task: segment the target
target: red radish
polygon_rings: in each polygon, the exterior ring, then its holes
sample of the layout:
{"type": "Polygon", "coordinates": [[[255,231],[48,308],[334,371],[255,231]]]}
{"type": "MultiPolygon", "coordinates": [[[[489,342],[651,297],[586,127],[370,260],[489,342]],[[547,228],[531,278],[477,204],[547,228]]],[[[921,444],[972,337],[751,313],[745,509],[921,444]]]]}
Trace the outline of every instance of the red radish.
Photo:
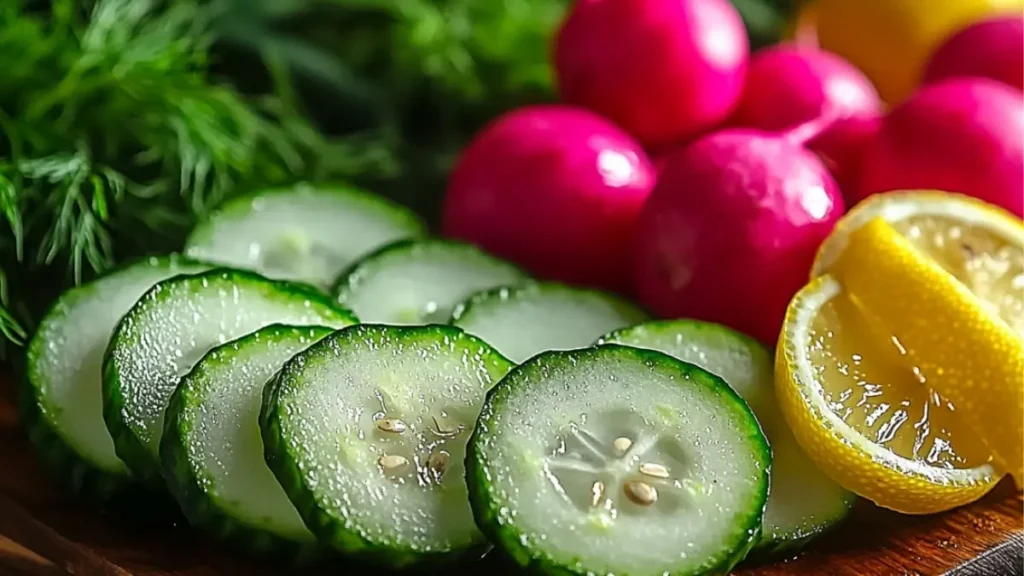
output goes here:
{"type": "Polygon", "coordinates": [[[956,33],[946,40],[932,56],[925,72],[923,82],[930,83],[956,77],[986,77],[1024,91],[1024,18],[1018,15],[994,18],[976,23],[956,33]]]}
{"type": "Polygon", "coordinates": [[[843,193],[848,205],[852,205],[859,189],[864,154],[871,145],[881,127],[883,116],[870,116],[850,117],[834,121],[828,129],[809,141],[808,145],[826,165],[835,177],[843,193]]]}
{"type": "Polygon", "coordinates": [[[715,127],[729,116],[739,97],[749,54],[747,35],[740,15],[728,0],[579,0],[571,10],[557,36],[554,57],[560,94],[564,101],[588,107],[617,123],[650,147],[660,147],[686,140],[715,127]]]}
{"type": "Polygon", "coordinates": [[[824,116],[843,118],[855,116],[877,116],[883,109],[879,95],[867,77],[854,66],[835,54],[812,47],[783,44],[755,52],[751,60],[746,77],[746,85],[733,119],[737,124],[768,131],[782,131],[824,116]]]}
{"type": "Polygon", "coordinates": [[[855,198],[859,200],[873,193],[902,189],[935,189],[962,193],[1002,207],[1019,216],[1024,216],[1024,99],[1021,92],[995,81],[979,78],[959,78],[925,86],[886,116],[876,138],[865,152],[861,186],[855,198]]]}
{"type": "Polygon", "coordinates": [[[665,152],[665,153],[658,154],[651,157],[651,160],[656,172],[659,176],[663,171],[666,165],[669,153],[665,152]]]}
{"type": "Polygon", "coordinates": [[[732,121],[733,125],[772,131],[782,131],[824,116],[832,120],[822,132],[807,142],[808,147],[821,155],[844,191],[855,190],[862,150],[874,135],[883,112],[881,99],[869,79],[859,70],[841,57],[814,47],[783,44],[758,51],[753,56],[748,69],[744,91],[732,121]]]}
{"type": "Polygon", "coordinates": [[[670,317],[689,317],[722,323],[774,346],[789,300],[806,283],[816,250],[845,209],[837,184],[821,161],[792,137],[745,129],[729,129],[707,136],[672,154],[637,224],[634,251],[634,286],[641,301],[657,314],[670,317]]]}
{"type": "Polygon", "coordinates": [[[571,283],[622,289],[627,282],[628,246],[637,217],[656,180],[655,170],[639,143],[610,122],[589,111],[568,106],[546,105],[520,108],[497,119],[478,134],[463,153],[450,178],[444,205],[442,233],[478,244],[493,253],[519,263],[534,274],[571,283]]]}

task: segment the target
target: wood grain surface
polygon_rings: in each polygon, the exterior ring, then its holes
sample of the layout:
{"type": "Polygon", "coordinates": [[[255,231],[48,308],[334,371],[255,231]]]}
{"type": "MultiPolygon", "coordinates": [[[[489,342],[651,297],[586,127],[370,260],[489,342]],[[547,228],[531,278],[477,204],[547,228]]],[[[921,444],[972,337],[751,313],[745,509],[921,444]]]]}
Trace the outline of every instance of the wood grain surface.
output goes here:
{"type": "MultiPolygon", "coordinates": [[[[101,514],[65,497],[38,468],[25,437],[18,427],[10,384],[0,381],[0,576],[65,574],[107,576],[259,576],[272,573],[264,567],[228,553],[178,522],[153,526],[133,520],[101,514]]],[[[924,517],[900,516],[862,502],[842,526],[796,558],[737,568],[734,576],[1016,576],[1024,574],[1024,502],[1009,484],[1004,484],[976,504],[940,515],[924,517]]],[[[499,560],[489,558],[464,570],[464,574],[517,574],[499,560]]],[[[324,573],[361,574],[338,564],[324,573]]],[[[445,576],[456,576],[451,570],[445,576]]]]}

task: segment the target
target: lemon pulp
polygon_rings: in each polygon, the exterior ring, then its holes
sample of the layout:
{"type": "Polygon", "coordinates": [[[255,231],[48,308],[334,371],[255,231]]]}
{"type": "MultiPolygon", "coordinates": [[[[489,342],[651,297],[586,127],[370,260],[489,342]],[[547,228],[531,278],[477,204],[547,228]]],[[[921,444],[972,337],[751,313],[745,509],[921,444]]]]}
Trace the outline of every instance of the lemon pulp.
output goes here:
{"type": "Polygon", "coordinates": [[[932,393],[899,342],[885,336],[885,331],[830,273],[816,277],[796,295],[789,308],[777,350],[775,385],[780,408],[802,448],[826,474],[845,488],[883,507],[910,514],[925,514],[943,511],[972,502],[990,490],[998,480],[982,437],[974,434],[953,404],[932,393]]]}
{"type": "Polygon", "coordinates": [[[811,277],[828,272],[835,264],[854,233],[876,217],[881,217],[919,252],[933,261],[966,287],[1019,335],[1024,335],[1024,228],[1019,218],[996,207],[966,196],[947,192],[923,190],[919,191],[895,191],[872,196],[854,207],[838,224],[834,232],[823,244],[814,264],[811,277]]]}
{"type": "Polygon", "coordinates": [[[917,249],[928,256],[963,284],[980,299],[987,304],[992,312],[1004,320],[1018,334],[1024,336],[1024,249],[996,233],[993,229],[979,226],[967,226],[962,222],[946,216],[919,214],[889,223],[917,249]]]}
{"type": "Polygon", "coordinates": [[[920,370],[911,363],[896,337],[879,334],[852,299],[841,293],[823,304],[809,326],[807,355],[829,410],[868,440],[891,451],[898,456],[930,466],[948,469],[968,469],[987,463],[990,459],[988,449],[960,421],[954,405],[928,388],[920,370]]]}
{"type": "Polygon", "coordinates": [[[997,252],[992,252],[987,259],[961,240],[943,252],[944,259],[959,251],[960,272],[969,272],[976,268],[982,272],[972,276],[973,287],[962,282],[942,266],[932,255],[924,253],[883,219],[876,217],[851,233],[849,241],[832,270],[843,289],[870,319],[870,324],[897,335],[926,379],[925,385],[954,401],[959,408],[964,423],[986,442],[998,470],[1011,473],[1018,482],[1024,481],[1024,460],[1022,456],[1024,432],[1024,389],[1020,384],[1024,371],[1024,345],[1019,334],[1000,316],[997,304],[982,299],[971,290],[983,288],[1000,303],[1013,309],[1019,297],[1014,290],[992,290],[991,277],[982,285],[981,278],[992,276],[992,263],[996,264],[1002,274],[1010,271],[1013,253],[1024,251],[1024,242],[1009,250],[1010,259],[996,260],[997,252]]]}

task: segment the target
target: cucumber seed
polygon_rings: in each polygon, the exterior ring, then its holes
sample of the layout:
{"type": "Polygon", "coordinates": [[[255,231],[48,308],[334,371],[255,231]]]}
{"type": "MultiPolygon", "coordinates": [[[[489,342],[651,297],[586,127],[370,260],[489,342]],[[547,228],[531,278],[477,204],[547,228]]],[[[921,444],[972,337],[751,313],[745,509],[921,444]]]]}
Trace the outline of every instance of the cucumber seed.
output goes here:
{"type": "Polygon", "coordinates": [[[428,460],[427,464],[438,480],[443,475],[450,461],[450,455],[444,451],[432,453],[428,460]]]}
{"type": "Polygon", "coordinates": [[[631,447],[633,442],[629,438],[625,437],[617,437],[613,442],[613,447],[617,456],[623,456],[631,447]]]}
{"type": "Polygon", "coordinates": [[[397,469],[406,465],[408,461],[406,458],[398,455],[385,455],[378,458],[378,463],[385,472],[391,472],[397,470],[397,469]]]}
{"type": "Polygon", "coordinates": [[[605,485],[600,481],[595,481],[592,486],[592,506],[598,506],[604,494],[605,489],[605,485]]]}
{"type": "Polygon", "coordinates": [[[384,418],[386,419],[377,420],[376,425],[378,429],[384,432],[400,434],[404,432],[407,428],[406,423],[398,419],[384,418]]]}
{"type": "Polygon", "coordinates": [[[642,463],[639,468],[639,472],[646,476],[665,479],[669,477],[669,473],[666,467],[662,465],[654,463],[642,463]]]}
{"type": "Polygon", "coordinates": [[[644,482],[634,481],[629,481],[624,484],[624,491],[629,500],[641,506],[647,506],[653,504],[657,499],[658,495],[656,489],[652,486],[644,482]]]}

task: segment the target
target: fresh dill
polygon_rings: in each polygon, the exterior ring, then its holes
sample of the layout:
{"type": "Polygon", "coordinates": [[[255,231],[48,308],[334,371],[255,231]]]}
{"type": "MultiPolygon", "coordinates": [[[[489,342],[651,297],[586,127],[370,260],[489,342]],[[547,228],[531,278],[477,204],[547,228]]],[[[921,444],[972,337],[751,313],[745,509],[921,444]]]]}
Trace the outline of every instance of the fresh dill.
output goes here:
{"type": "Polygon", "coordinates": [[[69,283],[75,283],[108,269],[123,258],[173,247],[195,219],[236,189],[303,178],[323,179],[386,167],[387,158],[372,140],[328,141],[289,103],[273,95],[253,99],[210,75],[213,23],[224,7],[219,3],[196,0],[53,0],[45,9],[30,0],[0,2],[0,68],[6,72],[0,96],[0,335],[17,344],[25,339],[35,314],[69,283]]]}

